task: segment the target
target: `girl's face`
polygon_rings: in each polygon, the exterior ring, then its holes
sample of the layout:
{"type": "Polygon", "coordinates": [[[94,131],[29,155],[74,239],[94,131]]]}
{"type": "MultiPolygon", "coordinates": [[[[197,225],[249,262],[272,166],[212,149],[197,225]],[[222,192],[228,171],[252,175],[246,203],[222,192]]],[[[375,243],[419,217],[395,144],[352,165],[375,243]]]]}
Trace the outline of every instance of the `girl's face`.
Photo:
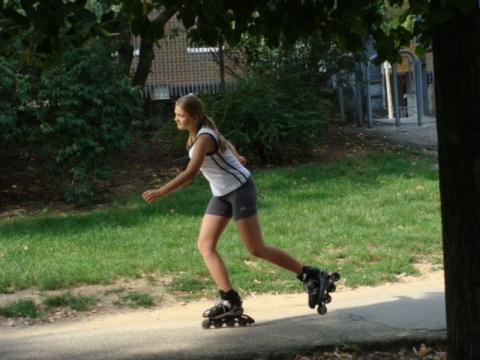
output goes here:
{"type": "Polygon", "coordinates": [[[187,130],[191,132],[195,132],[198,128],[198,115],[196,115],[192,116],[177,105],[176,107],[175,105],[175,121],[179,130],[187,130]]]}

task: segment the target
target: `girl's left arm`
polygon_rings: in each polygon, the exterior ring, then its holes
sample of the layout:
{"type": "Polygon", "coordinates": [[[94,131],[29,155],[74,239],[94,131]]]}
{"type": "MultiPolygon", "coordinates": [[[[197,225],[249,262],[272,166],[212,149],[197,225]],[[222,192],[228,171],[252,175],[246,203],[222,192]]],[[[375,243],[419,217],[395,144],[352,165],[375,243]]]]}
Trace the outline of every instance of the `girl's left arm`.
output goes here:
{"type": "Polygon", "coordinates": [[[239,161],[242,165],[246,165],[247,161],[245,157],[241,156],[237,151],[235,147],[230,143],[228,144],[230,150],[233,154],[239,161]]]}

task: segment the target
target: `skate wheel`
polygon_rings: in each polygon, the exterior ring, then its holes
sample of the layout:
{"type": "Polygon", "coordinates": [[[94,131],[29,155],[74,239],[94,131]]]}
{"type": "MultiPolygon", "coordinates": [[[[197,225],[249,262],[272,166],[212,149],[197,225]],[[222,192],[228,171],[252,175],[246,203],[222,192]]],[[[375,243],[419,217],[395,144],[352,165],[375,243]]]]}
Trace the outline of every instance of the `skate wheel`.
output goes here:
{"type": "Polygon", "coordinates": [[[327,310],[326,306],[324,305],[320,305],[319,307],[318,305],[317,311],[319,315],[323,315],[326,314],[327,310]]]}
{"type": "Polygon", "coordinates": [[[336,281],[340,280],[341,277],[339,273],[337,272],[333,272],[335,273],[332,273],[331,277],[332,277],[334,281],[336,281]]]}
{"type": "Polygon", "coordinates": [[[211,321],[207,319],[208,320],[204,320],[202,323],[202,328],[207,329],[209,329],[211,327],[212,323],[211,321]]]}
{"type": "Polygon", "coordinates": [[[247,325],[248,321],[244,319],[239,319],[238,322],[239,326],[243,327],[247,325]]]}
{"type": "Polygon", "coordinates": [[[332,300],[332,298],[330,294],[327,294],[325,297],[325,303],[327,304],[331,302],[332,300]]]}
{"type": "Polygon", "coordinates": [[[223,326],[223,322],[219,321],[215,321],[217,322],[214,322],[214,327],[217,328],[221,328],[223,326]]]}
{"type": "Polygon", "coordinates": [[[236,322],[235,321],[234,319],[229,319],[231,320],[227,320],[225,323],[227,327],[234,327],[236,322]]]}
{"type": "Polygon", "coordinates": [[[332,283],[328,288],[328,292],[335,292],[336,290],[336,285],[332,283]]]}

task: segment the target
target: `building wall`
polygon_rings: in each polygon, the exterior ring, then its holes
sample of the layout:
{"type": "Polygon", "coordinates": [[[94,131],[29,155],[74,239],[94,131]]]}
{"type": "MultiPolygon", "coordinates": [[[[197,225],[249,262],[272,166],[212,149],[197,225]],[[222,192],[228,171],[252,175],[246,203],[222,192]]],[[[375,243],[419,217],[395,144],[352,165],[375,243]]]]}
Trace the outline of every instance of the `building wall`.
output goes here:
{"type": "MultiPolygon", "coordinates": [[[[189,45],[185,28],[176,18],[172,18],[167,24],[165,29],[166,37],[158,42],[158,46],[154,50],[155,57],[151,68],[151,72],[146,82],[145,91],[145,96],[154,100],[163,99],[176,98],[188,93],[196,93],[202,90],[210,92],[217,90],[221,83],[220,72],[220,66],[215,60],[218,56],[218,49],[189,45]],[[167,35],[176,30],[179,35],[171,38],[167,35]]],[[[131,66],[135,69],[138,63],[138,50],[140,47],[140,39],[135,37],[132,41],[134,46],[136,55],[131,66]]],[[[225,81],[229,83],[233,79],[226,74],[225,81]]]]}
{"type": "MultiPolygon", "coordinates": [[[[409,71],[411,71],[412,65],[410,64],[411,60],[411,57],[405,54],[406,55],[402,55],[403,60],[402,64],[397,64],[397,73],[403,73],[409,71]]],[[[433,71],[433,55],[431,52],[427,52],[425,56],[425,61],[427,73],[429,71],[433,71]]],[[[412,42],[407,50],[411,51],[415,56],[415,44],[412,42]]]]}

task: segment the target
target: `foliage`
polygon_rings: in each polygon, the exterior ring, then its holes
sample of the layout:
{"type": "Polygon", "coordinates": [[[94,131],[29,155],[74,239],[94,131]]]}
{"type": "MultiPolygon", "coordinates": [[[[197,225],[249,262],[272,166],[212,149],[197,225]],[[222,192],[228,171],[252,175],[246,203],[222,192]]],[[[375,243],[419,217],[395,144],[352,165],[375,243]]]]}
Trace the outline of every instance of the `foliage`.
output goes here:
{"type": "Polygon", "coordinates": [[[202,41],[211,45],[218,45],[220,33],[230,46],[237,45],[245,33],[257,39],[264,38],[267,46],[278,46],[283,38],[288,43],[293,43],[300,39],[305,39],[318,31],[323,40],[333,41],[349,51],[364,52],[365,39],[373,37],[379,60],[400,61],[398,49],[409,44],[414,36],[421,44],[420,51],[430,45],[433,30],[435,26],[451,19],[456,11],[467,15],[479,4],[472,0],[453,1],[403,0],[351,1],[345,2],[308,0],[296,1],[275,0],[264,2],[245,0],[240,2],[219,0],[198,1],[184,0],[180,1],[166,0],[147,1],[129,0],[106,1],[103,8],[89,6],[87,1],[68,2],[60,0],[29,1],[1,3],[0,11],[0,27],[2,34],[0,38],[0,53],[21,51],[24,57],[47,64],[63,53],[71,43],[82,44],[95,36],[113,36],[112,22],[118,14],[127,21],[133,34],[141,36],[149,45],[154,44],[164,36],[164,24],[175,14],[189,31],[190,37],[195,41],[202,41]],[[394,27],[382,25],[391,23],[390,13],[385,11],[385,4],[394,9],[402,20],[394,27]],[[406,21],[411,23],[405,27],[406,21]]]}
{"type": "Polygon", "coordinates": [[[237,80],[233,86],[225,88],[217,95],[203,95],[207,104],[207,111],[219,124],[223,133],[253,162],[260,163],[278,162],[309,154],[321,144],[324,123],[328,120],[336,117],[332,102],[336,101],[331,81],[333,76],[341,71],[353,71],[355,63],[361,60],[359,56],[343,52],[334,44],[322,40],[318,33],[292,44],[284,41],[276,48],[266,47],[264,42],[257,43],[253,37],[244,36],[237,47],[225,49],[225,55],[229,57],[233,66],[227,69],[237,80]]]}
{"type": "MultiPolygon", "coordinates": [[[[313,33],[309,38],[298,40],[292,44],[282,41],[278,47],[267,47],[264,40],[258,40],[247,35],[243,36],[241,42],[235,47],[224,47],[223,53],[229,60],[225,66],[225,70],[232,78],[239,78],[258,72],[265,73],[282,67],[289,66],[291,72],[302,73],[305,81],[314,82],[320,85],[324,85],[331,81],[333,75],[341,71],[346,72],[352,72],[356,63],[365,61],[364,55],[358,55],[343,51],[338,45],[331,41],[323,41],[318,33],[313,33]]],[[[218,58],[213,58],[218,62],[218,58]]]]}
{"type": "Polygon", "coordinates": [[[10,148],[14,144],[27,143],[29,135],[29,128],[32,124],[32,100],[38,95],[39,85],[39,69],[34,66],[24,64],[22,65],[14,58],[8,58],[0,57],[0,152],[10,148]]]}
{"type": "Polygon", "coordinates": [[[8,59],[0,58],[0,70],[3,74],[0,81],[0,128],[1,130],[0,135],[1,139],[0,146],[4,145],[8,142],[12,141],[19,136],[20,130],[15,126],[17,122],[17,113],[12,104],[18,104],[19,101],[16,89],[18,76],[14,72],[12,61],[8,61],[8,59]]]}
{"type": "Polygon", "coordinates": [[[50,64],[54,62],[73,44],[78,45],[83,43],[97,33],[95,29],[97,22],[95,14],[85,8],[87,1],[75,1],[51,0],[45,1],[28,0],[20,2],[14,1],[0,2],[0,27],[1,31],[0,44],[0,52],[9,56],[20,51],[22,59],[31,62],[46,63],[50,64]]]}
{"type": "Polygon", "coordinates": [[[226,48],[224,52],[231,60],[230,75],[237,79],[235,84],[223,89],[219,94],[203,96],[207,106],[207,113],[215,119],[224,134],[253,162],[264,163],[284,161],[300,155],[310,154],[320,145],[323,132],[323,124],[330,118],[335,118],[332,102],[336,101],[331,82],[332,76],[341,71],[353,71],[354,66],[360,57],[342,51],[332,43],[323,41],[318,33],[292,44],[283,40],[278,47],[272,48],[266,47],[263,41],[259,43],[253,37],[243,36],[239,46],[226,48]]]}
{"type": "Polygon", "coordinates": [[[124,77],[121,68],[112,54],[116,48],[114,44],[107,45],[101,40],[88,47],[82,47],[68,50],[58,64],[41,73],[33,71],[34,67],[22,66],[12,58],[1,58],[4,76],[0,87],[2,94],[0,124],[2,143],[16,147],[28,146],[28,152],[36,154],[54,173],[67,175],[66,196],[68,201],[87,202],[95,195],[96,181],[100,179],[111,179],[111,172],[109,166],[111,155],[131,142],[131,129],[142,125],[142,103],[139,91],[131,87],[129,79],[124,77]]]}
{"type": "Polygon", "coordinates": [[[38,97],[43,105],[37,113],[41,131],[49,140],[49,144],[54,147],[55,167],[59,169],[69,168],[70,183],[67,187],[67,199],[71,201],[82,201],[94,196],[94,179],[110,179],[109,156],[130,143],[131,139],[129,135],[130,126],[140,126],[141,105],[140,92],[130,87],[129,79],[123,78],[121,70],[110,54],[114,50],[99,43],[98,46],[78,48],[66,53],[61,66],[50,69],[41,75],[45,88],[38,97]]]}
{"type": "Polygon", "coordinates": [[[238,80],[233,88],[226,88],[214,95],[201,95],[205,102],[207,114],[215,120],[221,131],[238,149],[245,156],[253,163],[262,163],[279,162],[301,155],[309,154],[320,146],[325,122],[329,119],[330,109],[329,90],[302,81],[302,74],[297,74],[280,69],[272,74],[256,75],[242,80],[238,80]]]}

